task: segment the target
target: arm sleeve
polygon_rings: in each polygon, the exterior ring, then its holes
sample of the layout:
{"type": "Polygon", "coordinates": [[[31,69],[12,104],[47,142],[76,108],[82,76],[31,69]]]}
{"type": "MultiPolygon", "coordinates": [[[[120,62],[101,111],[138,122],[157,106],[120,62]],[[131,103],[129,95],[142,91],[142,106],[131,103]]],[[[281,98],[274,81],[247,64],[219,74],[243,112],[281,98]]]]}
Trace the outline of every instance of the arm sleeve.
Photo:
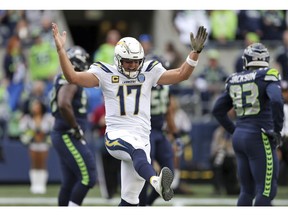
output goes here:
{"type": "Polygon", "coordinates": [[[273,118],[274,127],[274,131],[278,133],[282,130],[284,119],[284,103],[282,95],[281,88],[279,82],[272,82],[267,86],[266,91],[271,103],[272,114],[273,118]]]}
{"type": "Polygon", "coordinates": [[[220,95],[215,104],[212,110],[212,113],[213,115],[220,124],[221,125],[231,134],[233,134],[235,129],[235,125],[232,121],[228,116],[228,112],[233,106],[232,101],[230,97],[227,92],[226,90],[222,95],[220,95]]]}

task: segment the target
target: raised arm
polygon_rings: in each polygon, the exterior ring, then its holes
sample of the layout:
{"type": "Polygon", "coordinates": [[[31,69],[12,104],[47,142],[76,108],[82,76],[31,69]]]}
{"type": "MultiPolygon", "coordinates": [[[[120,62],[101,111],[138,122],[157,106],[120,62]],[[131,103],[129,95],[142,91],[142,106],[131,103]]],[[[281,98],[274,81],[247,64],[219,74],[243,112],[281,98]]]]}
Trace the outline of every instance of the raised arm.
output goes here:
{"type": "Polygon", "coordinates": [[[195,38],[194,35],[191,31],[190,35],[190,39],[192,50],[188,56],[187,55],[186,61],[182,64],[180,68],[172,69],[168,70],[162,74],[162,75],[158,81],[158,84],[174,84],[189,79],[190,76],[194,70],[194,69],[197,65],[199,56],[201,52],[204,47],[204,44],[207,38],[208,34],[206,30],[203,26],[199,26],[197,34],[195,38]]]}
{"type": "Polygon", "coordinates": [[[54,40],[58,55],[61,67],[64,75],[68,82],[71,83],[84,87],[94,87],[99,85],[99,80],[94,75],[90,73],[80,72],[76,72],[68,57],[65,49],[66,37],[66,31],[63,31],[62,35],[60,35],[57,24],[56,23],[52,23],[52,29],[54,40]]]}

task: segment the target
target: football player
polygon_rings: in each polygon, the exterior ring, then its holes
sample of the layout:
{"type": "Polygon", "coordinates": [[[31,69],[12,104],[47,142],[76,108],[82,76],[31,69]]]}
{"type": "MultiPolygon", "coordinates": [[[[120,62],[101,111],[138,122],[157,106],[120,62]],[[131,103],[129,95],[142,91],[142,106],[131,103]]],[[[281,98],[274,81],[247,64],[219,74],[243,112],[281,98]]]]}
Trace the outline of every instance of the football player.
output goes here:
{"type": "Polygon", "coordinates": [[[151,93],[151,88],[159,84],[166,85],[171,84],[175,84],[188,79],[197,65],[199,55],[203,48],[208,35],[206,30],[203,26],[199,27],[196,37],[191,32],[191,42],[192,50],[181,67],[175,69],[167,70],[157,61],[148,61],[144,63],[144,51],[139,41],[131,37],[125,37],[120,40],[115,47],[115,65],[111,65],[101,62],[97,62],[90,66],[89,71],[82,73],[76,73],[70,62],[65,49],[66,35],[65,31],[60,35],[57,24],[52,23],[52,30],[62,70],[68,82],[76,84],[85,87],[91,87],[100,86],[104,96],[106,115],[106,147],[109,153],[114,157],[121,160],[121,199],[120,206],[137,206],[139,202],[139,195],[146,181],[150,183],[165,201],[171,200],[174,194],[171,186],[173,179],[173,173],[169,168],[165,167],[161,169],[159,177],[151,164],[150,153],[150,144],[149,137],[151,128],[150,119],[151,93]]]}
{"type": "MultiPolygon", "coordinates": [[[[51,100],[51,109],[52,113],[55,118],[55,122],[51,136],[52,143],[58,154],[61,163],[62,179],[61,187],[58,197],[58,206],[80,206],[89,190],[96,184],[96,177],[95,158],[84,137],[84,132],[88,124],[87,113],[87,96],[84,88],[67,81],[64,75],[61,73],[55,77],[51,100]]],[[[81,71],[87,70],[89,65],[88,61],[89,57],[88,53],[80,46],[74,46],[67,50],[67,58],[73,68],[77,73],[81,73],[81,71]]]]}
{"type": "Polygon", "coordinates": [[[262,43],[253,43],[244,50],[243,57],[244,71],[232,74],[226,81],[226,91],[218,98],[213,109],[213,114],[219,122],[232,136],[233,147],[236,154],[239,180],[241,185],[241,189],[237,204],[239,206],[268,206],[272,205],[272,200],[275,198],[277,190],[277,181],[279,169],[279,164],[276,152],[276,148],[279,144],[281,137],[280,132],[283,126],[283,100],[281,92],[279,72],[275,69],[269,67],[269,62],[270,56],[267,48],[262,43]],[[236,125],[230,120],[227,113],[233,106],[237,116],[236,125]],[[253,203],[254,197],[256,201],[253,203]]]}

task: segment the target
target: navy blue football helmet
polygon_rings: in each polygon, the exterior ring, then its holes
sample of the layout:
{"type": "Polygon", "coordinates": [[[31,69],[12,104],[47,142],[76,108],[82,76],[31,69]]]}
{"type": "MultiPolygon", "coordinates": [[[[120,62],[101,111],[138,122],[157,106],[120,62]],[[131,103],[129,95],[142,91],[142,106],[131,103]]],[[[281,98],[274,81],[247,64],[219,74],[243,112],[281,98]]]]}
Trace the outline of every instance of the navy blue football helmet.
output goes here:
{"type": "Polygon", "coordinates": [[[250,45],[245,49],[242,57],[243,61],[243,69],[247,69],[252,66],[253,67],[268,67],[269,65],[270,56],[267,48],[261,43],[254,43],[250,45]]]}
{"type": "Polygon", "coordinates": [[[86,50],[79,46],[73,46],[67,50],[67,54],[69,59],[74,67],[75,71],[83,71],[88,69],[90,64],[89,61],[90,56],[89,55],[86,51],[86,50]]]}

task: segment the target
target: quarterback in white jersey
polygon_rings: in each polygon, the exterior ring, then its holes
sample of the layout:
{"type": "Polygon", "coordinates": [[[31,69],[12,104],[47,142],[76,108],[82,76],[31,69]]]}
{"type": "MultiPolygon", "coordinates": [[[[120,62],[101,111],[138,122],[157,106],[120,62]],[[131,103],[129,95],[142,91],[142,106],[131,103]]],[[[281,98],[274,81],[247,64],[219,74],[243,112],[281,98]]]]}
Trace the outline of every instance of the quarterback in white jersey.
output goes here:
{"type": "Polygon", "coordinates": [[[102,90],[104,97],[106,116],[105,114],[106,126],[105,144],[109,153],[114,157],[121,160],[121,201],[119,206],[137,206],[139,203],[139,195],[146,180],[150,183],[165,201],[171,200],[174,194],[171,188],[171,184],[173,180],[173,173],[169,168],[163,167],[158,177],[151,163],[150,154],[150,146],[149,137],[151,128],[150,123],[151,89],[158,84],[166,85],[178,83],[189,78],[197,64],[199,55],[203,48],[208,35],[206,29],[201,25],[195,38],[192,32],[190,37],[192,50],[183,64],[179,68],[167,70],[157,61],[149,61],[144,63],[145,59],[143,47],[135,38],[129,37],[125,37],[120,40],[115,47],[114,65],[110,65],[102,62],[97,62],[90,66],[88,71],[77,74],[67,56],[65,48],[66,36],[65,31],[60,35],[57,24],[52,23],[52,31],[59,58],[60,64],[65,77],[69,82],[84,87],[92,87],[99,86],[102,90]]]}
{"type": "Polygon", "coordinates": [[[130,79],[119,73],[115,66],[113,66],[100,62],[94,63],[88,71],[94,74],[99,80],[99,85],[103,91],[106,108],[106,132],[118,130],[124,128],[132,134],[137,134],[145,137],[149,136],[151,128],[150,123],[150,111],[151,87],[157,85],[158,80],[162,74],[166,70],[159,61],[149,61],[144,63],[141,73],[134,79],[130,79]]]}

